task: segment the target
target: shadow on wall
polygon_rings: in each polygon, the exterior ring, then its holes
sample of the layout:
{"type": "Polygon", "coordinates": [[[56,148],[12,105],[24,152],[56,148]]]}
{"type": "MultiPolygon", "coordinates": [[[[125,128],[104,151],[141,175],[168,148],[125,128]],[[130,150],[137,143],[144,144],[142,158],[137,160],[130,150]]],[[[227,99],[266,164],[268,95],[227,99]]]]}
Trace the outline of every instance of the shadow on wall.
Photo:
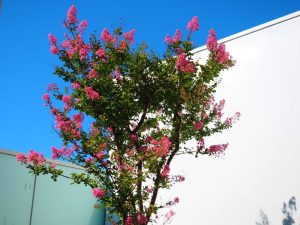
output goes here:
{"type": "Polygon", "coordinates": [[[259,222],[256,222],[256,225],[270,225],[270,223],[268,217],[264,212],[263,210],[260,210],[259,215],[259,222]]]}
{"type": "MultiPolygon", "coordinates": [[[[291,197],[287,203],[285,201],[283,204],[282,212],[284,216],[283,220],[282,221],[282,225],[291,225],[295,224],[294,216],[297,210],[296,205],[296,199],[293,195],[293,197],[291,197]]],[[[271,225],[269,221],[268,216],[262,211],[264,210],[260,210],[259,217],[259,221],[254,223],[256,223],[256,225],[271,225]]]]}

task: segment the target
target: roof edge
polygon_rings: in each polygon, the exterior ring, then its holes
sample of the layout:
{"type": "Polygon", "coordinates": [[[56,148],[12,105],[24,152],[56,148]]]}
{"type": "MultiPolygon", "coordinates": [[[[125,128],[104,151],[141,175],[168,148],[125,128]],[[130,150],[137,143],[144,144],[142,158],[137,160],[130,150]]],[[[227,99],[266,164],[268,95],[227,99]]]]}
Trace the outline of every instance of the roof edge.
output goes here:
{"type": "MultiPolygon", "coordinates": [[[[287,15],[270,21],[262,24],[245,30],[229,36],[224,38],[218,40],[222,43],[225,43],[242,37],[259,31],[282,23],[296,18],[299,17],[300,17],[300,10],[299,10],[295,12],[287,15]]],[[[201,46],[192,50],[193,53],[196,53],[201,52],[207,49],[208,48],[204,45],[205,46],[201,46]]]]}
{"type": "MultiPolygon", "coordinates": [[[[79,169],[84,170],[84,168],[71,163],[61,161],[57,160],[54,160],[46,158],[47,162],[49,163],[53,163],[60,166],[63,166],[71,168],[79,169]]],[[[11,155],[9,156],[17,157],[15,156],[21,152],[16,152],[16,151],[0,149],[0,154],[11,155]]]]}

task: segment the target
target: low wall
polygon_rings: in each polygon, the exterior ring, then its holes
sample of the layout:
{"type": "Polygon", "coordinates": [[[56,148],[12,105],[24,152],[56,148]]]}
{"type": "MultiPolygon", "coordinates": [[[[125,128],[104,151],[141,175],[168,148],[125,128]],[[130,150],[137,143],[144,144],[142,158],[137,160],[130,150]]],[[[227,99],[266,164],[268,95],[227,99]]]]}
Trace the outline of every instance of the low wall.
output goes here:
{"type": "MultiPolygon", "coordinates": [[[[92,194],[90,187],[76,184],[72,185],[68,179],[61,177],[55,182],[47,175],[36,176],[28,172],[26,168],[16,161],[16,152],[0,150],[0,225],[64,225],[68,224],[77,225],[104,225],[105,214],[105,210],[101,210],[93,208],[96,201],[92,194]]],[[[66,173],[72,173],[81,169],[70,164],[59,162],[57,166],[66,173]]]]}

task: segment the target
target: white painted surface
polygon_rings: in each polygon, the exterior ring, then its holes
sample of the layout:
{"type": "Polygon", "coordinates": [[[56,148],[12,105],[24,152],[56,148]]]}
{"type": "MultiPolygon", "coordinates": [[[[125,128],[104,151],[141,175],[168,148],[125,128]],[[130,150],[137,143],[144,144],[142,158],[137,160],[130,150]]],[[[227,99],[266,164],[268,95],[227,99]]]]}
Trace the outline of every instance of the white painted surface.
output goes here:
{"type": "MultiPolygon", "coordinates": [[[[258,219],[259,209],[263,210],[268,216],[272,225],[281,225],[283,216],[281,210],[283,202],[287,201],[294,195],[299,205],[300,201],[300,77],[300,10],[298,12],[232,36],[225,39],[227,49],[238,62],[235,67],[222,74],[223,81],[217,94],[217,99],[226,98],[225,112],[228,116],[237,111],[241,112],[241,120],[230,130],[211,139],[211,143],[230,143],[224,158],[202,157],[196,159],[192,157],[185,157],[178,158],[171,167],[172,172],[186,175],[186,182],[175,185],[171,192],[173,197],[179,196],[181,202],[173,209],[176,213],[171,225],[254,225],[258,219]]],[[[204,59],[208,52],[200,51],[199,56],[204,59]]],[[[295,217],[299,225],[300,214],[299,209],[295,217]]]]}

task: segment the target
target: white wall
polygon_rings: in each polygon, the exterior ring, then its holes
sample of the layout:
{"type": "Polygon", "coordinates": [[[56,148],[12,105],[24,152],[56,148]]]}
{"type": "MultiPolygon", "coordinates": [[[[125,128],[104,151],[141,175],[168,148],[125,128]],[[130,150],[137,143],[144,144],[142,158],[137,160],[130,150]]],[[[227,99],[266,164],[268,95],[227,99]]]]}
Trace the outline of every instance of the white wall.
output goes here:
{"type": "MultiPolygon", "coordinates": [[[[202,157],[196,159],[192,157],[182,157],[177,159],[171,168],[172,172],[185,174],[186,182],[176,185],[172,190],[172,196],[179,196],[180,204],[174,208],[176,214],[171,225],[254,225],[258,217],[259,209],[263,209],[268,216],[272,225],[281,225],[283,216],[281,210],[283,202],[287,201],[294,195],[299,205],[300,201],[300,77],[300,11],[224,39],[227,48],[231,54],[237,61],[236,66],[223,74],[223,81],[217,94],[217,99],[226,98],[225,114],[229,115],[237,111],[241,112],[241,119],[231,130],[211,139],[212,143],[218,143],[229,142],[229,147],[224,158],[202,157]]],[[[198,54],[204,59],[207,53],[202,46],[198,54]]],[[[299,225],[300,209],[295,217],[299,225]]]]}

